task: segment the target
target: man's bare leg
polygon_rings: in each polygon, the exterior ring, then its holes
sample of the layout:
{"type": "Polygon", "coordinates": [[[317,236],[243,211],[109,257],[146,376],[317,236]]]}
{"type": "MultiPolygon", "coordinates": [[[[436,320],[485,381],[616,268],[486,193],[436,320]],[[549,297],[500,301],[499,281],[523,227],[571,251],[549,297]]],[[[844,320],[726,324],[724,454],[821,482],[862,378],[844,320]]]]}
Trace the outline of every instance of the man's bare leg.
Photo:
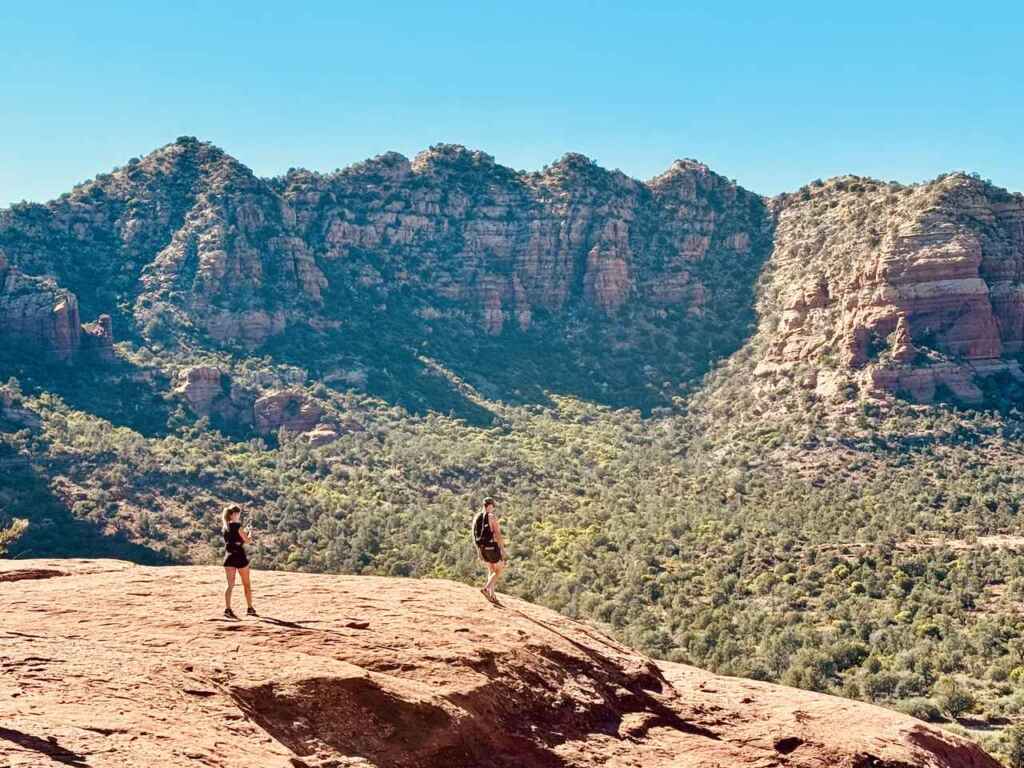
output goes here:
{"type": "Polygon", "coordinates": [[[490,575],[484,587],[484,591],[489,598],[493,600],[496,599],[495,594],[495,588],[499,578],[504,568],[503,562],[497,563],[488,563],[488,567],[490,571],[490,575]]]}

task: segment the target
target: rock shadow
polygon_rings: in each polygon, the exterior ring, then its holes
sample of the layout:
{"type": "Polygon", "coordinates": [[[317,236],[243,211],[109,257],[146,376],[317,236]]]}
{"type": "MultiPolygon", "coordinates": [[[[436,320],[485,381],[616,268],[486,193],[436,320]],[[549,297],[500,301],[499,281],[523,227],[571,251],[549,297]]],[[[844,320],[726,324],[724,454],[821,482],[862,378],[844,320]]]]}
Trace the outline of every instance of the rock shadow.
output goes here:
{"type": "Polygon", "coordinates": [[[565,764],[558,756],[530,742],[494,730],[478,718],[467,718],[438,700],[424,696],[422,691],[391,690],[371,675],[313,677],[288,681],[287,686],[270,683],[251,688],[233,687],[230,693],[246,716],[300,757],[361,757],[382,768],[430,768],[441,765],[457,768],[508,768],[525,765],[547,768],[564,768],[565,764]]]}
{"type": "Polygon", "coordinates": [[[22,389],[27,394],[52,393],[60,397],[69,407],[103,419],[116,426],[127,427],[147,437],[163,437],[169,433],[168,418],[171,412],[171,405],[165,398],[166,382],[162,382],[159,372],[140,368],[120,358],[110,362],[88,359],[84,356],[72,364],[48,364],[8,351],[0,355],[0,382],[12,376],[17,378],[22,389]]]}
{"type": "Polygon", "coordinates": [[[23,750],[35,752],[45,756],[51,761],[65,765],[87,768],[88,764],[85,755],[80,754],[61,746],[53,737],[45,739],[13,729],[0,726],[0,740],[10,742],[23,750]]]}
{"type": "Polygon", "coordinates": [[[520,734],[543,743],[549,751],[568,740],[585,739],[589,734],[599,733],[614,738],[641,738],[652,728],[667,728],[717,741],[720,737],[712,730],[686,720],[670,706],[671,686],[653,664],[644,669],[629,671],[595,649],[570,637],[551,625],[513,608],[513,612],[532,624],[568,643],[582,655],[563,651],[547,644],[533,649],[549,663],[547,674],[524,673],[523,669],[501,664],[501,658],[484,651],[472,669],[491,680],[488,684],[456,699],[464,708],[495,720],[503,729],[516,733],[523,723],[543,723],[544,727],[520,734]],[[557,699],[558,686],[567,681],[575,685],[585,684],[593,689],[593,700],[586,712],[547,706],[543,695],[537,695],[533,701],[509,701],[509,690],[549,691],[557,699]],[[626,716],[644,714],[641,722],[625,727],[626,716]],[[536,713],[529,708],[540,706],[536,713]],[[507,708],[498,702],[508,702],[507,708]]]}

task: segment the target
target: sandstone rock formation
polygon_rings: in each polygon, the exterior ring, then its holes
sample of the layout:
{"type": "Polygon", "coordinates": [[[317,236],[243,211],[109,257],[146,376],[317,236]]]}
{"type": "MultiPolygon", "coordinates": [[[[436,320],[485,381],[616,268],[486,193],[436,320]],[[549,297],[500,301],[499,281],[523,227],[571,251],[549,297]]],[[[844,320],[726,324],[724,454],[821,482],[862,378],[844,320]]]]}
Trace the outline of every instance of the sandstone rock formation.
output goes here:
{"type": "Polygon", "coordinates": [[[336,427],[324,424],[318,424],[311,430],[305,433],[304,437],[309,444],[316,447],[328,444],[338,439],[340,435],[336,427]]]}
{"type": "Polygon", "coordinates": [[[253,424],[253,407],[254,395],[232,382],[230,377],[215,366],[197,365],[183,369],[178,374],[175,393],[184,398],[192,412],[199,416],[219,418],[234,426],[243,427],[253,424]]]}
{"type": "Polygon", "coordinates": [[[220,619],[221,569],[210,567],[142,568],[113,560],[0,561],[0,644],[0,763],[16,768],[56,763],[104,768],[147,765],[261,768],[525,766],[761,767],[998,768],[998,763],[966,740],[880,708],[758,682],[719,677],[681,665],[655,663],[609,639],[595,629],[516,599],[503,597],[501,609],[487,604],[475,589],[445,581],[256,572],[254,580],[261,618],[234,622],[220,619]]]}
{"type": "Polygon", "coordinates": [[[253,428],[260,435],[277,436],[281,430],[302,435],[312,446],[319,446],[338,440],[340,427],[326,419],[325,409],[314,399],[299,389],[274,390],[260,396],[233,381],[230,375],[215,366],[195,364],[178,372],[174,394],[183,399],[193,413],[199,416],[220,420],[223,425],[235,429],[253,428]]]}
{"type": "Polygon", "coordinates": [[[275,391],[257,399],[254,405],[255,423],[257,431],[264,433],[275,432],[282,428],[295,432],[304,432],[312,430],[317,424],[323,414],[322,408],[301,391],[275,391]]]}
{"type": "Polygon", "coordinates": [[[214,403],[222,398],[226,393],[225,380],[226,376],[220,369],[214,366],[193,366],[182,370],[179,374],[177,387],[175,391],[183,396],[187,401],[192,411],[199,415],[208,416],[211,412],[214,403]]]}
{"type": "Polygon", "coordinates": [[[891,353],[893,361],[903,364],[911,362],[915,359],[917,352],[913,345],[906,316],[902,314],[898,319],[892,340],[891,349],[891,353]]]}
{"type": "Polygon", "coordinates": [[[541,315],[561,315],[571,306],[584,306],[600,316],[613,316],[627,304],[640,313],[666,306],[694,314],[703,312],[707,291],[699,264],[704,259],[757,262],[764,254],[764,221],[760,200],[692,161],[677,163],[671,171],[646,184],[603,169],[581,155],[569,154],[540,173],[517,174],[496,164],[489,155],[454,145],[438,145],[418,155],[412,163],[393,152],[329,177],[302,171],[289,174],[280,184],[281,197],[295,213],[298,228],[325,263],[324,272],[367,285],[415,291],[443,314],[451,303],[476,313],[485,332],[497,335],[512,327],[527,332],[541,315]],[[364,254],[378,255],[368,272],[364,254]]]}
{"type": "Polygon", "coordinates": [[[111,321],[109,315],[101,315],[96,323],[80,324],[77,298],[73,292],[60,287],[53,278],[29,276],[9,264],[0,248],[0,343],[29,353],[33,360],[51,362],[70,362],[80,354],[92,360],[112,361],[114,357],[111,321]]]}
{"type": "MultiPolygon", "coordinates": [[[[961,173],[908,187],[856,177],[837,178],[767,202],[692,160],[677,161],[664,173],[643,183],[572,152],[537,173],[513,172],[483,152],[441,143],[410,159],[392,152],[328,175],[295,169],[279,179],[261,179],[217,147],[187,137],[89,182],[46,205],[19,205],[0,212],[0,274],[6,275],[0,309],[4,338],[23,339],[66,361],[80,350],[111,358],[111,323],[141,343],[198,343],[302,352],[292,340],[303,333],[333,350],[380,331],[382,348],[421,349],[454,334],[476,346],[489,336],[513,349],[548,344],[554,360],[573,360],[578,388],[631,390],[632,402],[665,399],[748,339],[755,303],[763,321],[755,345],[757,373],[771,386],[788,379],[825,397],[849,387],[873,398],[899,393],[924,403],[941,396],[979,404],[993,381],[1024,386],[1018,355],[1024,348],[1024,199],[961,173]],[[113,315],[79,331],[79,306],[85,316],[113,315]]],[[[377,349],[339,364],[372,368],[377,349]]],[[[475,353],[456,360],[471,369],[475,353]]]]}
{"type": "Polygon", "coordinates": [[[80,324],[76,297],[71,292],[59,287],[54,280],[28,276],[9,266],[0,253],[0,278],[2,282],[0,293],[0,329],[4,342],[26,348],[32,347],[47,358],[58,361],[69,361],[79,347],[80,324]]]}
{"type": "Polygon", "coordinates": [[[115,358],[111,316],[102,313],[95,322],[81,325],[81,350],[96,359],[108,362],[112,362],[115,358]]]}
{"type": "Polygon", "coordinates": [[[569,154],[540,173],[518,173],[496,164],[489,155],[454,145],[436,145],[411,161],[393,152],[329,175],[294,170],[281,179],[263,180],[215,147],[186,137],[44,206],[20,206],[0,214],[0,247],[6,248],[13,264],[32,274],[47,272],[73,287],[91,277],[88,306],[134,302],[133,321],[144,332],[153,334],[164,319],[200,330],[219,342],[255,347],[295,325],[321,324],[339,311],[338,299],[358,293],[376,300],[397,293],[414,296],[414,305],[446,316],[469,312],[484,332],[497,335],[512,327],[527,332],[541,315],[561,316],[575,306],[607,318],[628,306],[637,313],[673,308],[688,315],[704,314],[714,293],[733,289],[710,280],[704,264],[742,264],[740,271],[756,270],[766,253],[766,217],[762,200],[693,161],[681,161],[648,184],[602,169],[581,155],[569,154]]]}
{"type": "MultiPolygon", "coordinates": [[[[958,400],[974,404],[984,399],[979,381],[997,375],[1024,382],[1019,360],[1024,324],[1024,199],[962,174],[952,174],[927,184],[907,188],[848,176],[777,199],[773,204],[777,218],[773,270],[764,290],[761,315],[769,320],[762,333],[760,374],[773,376],[811,368],[844,372],[867,393],[901,392],[920,402],[930,402],[942,386],[958,400]]],[[[827,389],[835,379],[827,375],[827,389]]]]}

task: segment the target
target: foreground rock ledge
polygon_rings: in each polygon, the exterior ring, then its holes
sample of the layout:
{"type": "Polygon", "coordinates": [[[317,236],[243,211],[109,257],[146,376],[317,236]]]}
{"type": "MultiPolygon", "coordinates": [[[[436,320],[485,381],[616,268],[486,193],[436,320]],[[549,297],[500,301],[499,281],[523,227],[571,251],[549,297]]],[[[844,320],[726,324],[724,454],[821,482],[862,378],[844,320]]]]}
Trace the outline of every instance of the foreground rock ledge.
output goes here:
{"type": "Polygon", "coordinates": [[[222,570],[214,567],[143,567],[103,560],[38,560],[0,562],[0,765],[297,767],[386,766],[713,766],[998,767],[998,763],[968,741],[880,708],[768,684],[716,676],[690,667],[653,662],[580,623],[519,600],[503,597],[503,608],[492,607],[472,588],[446,581],[257,572],[254,578],[261,618],[230,622],[219,619],[222,570]]]}

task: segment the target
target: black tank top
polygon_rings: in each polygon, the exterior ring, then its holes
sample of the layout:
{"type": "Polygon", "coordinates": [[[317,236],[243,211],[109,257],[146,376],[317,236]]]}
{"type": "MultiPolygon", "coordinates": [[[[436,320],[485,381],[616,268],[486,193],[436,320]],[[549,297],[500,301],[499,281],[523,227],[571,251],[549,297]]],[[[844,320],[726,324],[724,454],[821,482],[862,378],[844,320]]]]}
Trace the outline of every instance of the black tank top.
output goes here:
{"type": "Polygon", "coordinates": [[[235,554],[244,552],[243,541],[240,532],[241,526],[241,522],[233,522],[229,524],[227,529],[223,531],[223,535],[225,542],[225,549],[228,554],[235,554]]]}

